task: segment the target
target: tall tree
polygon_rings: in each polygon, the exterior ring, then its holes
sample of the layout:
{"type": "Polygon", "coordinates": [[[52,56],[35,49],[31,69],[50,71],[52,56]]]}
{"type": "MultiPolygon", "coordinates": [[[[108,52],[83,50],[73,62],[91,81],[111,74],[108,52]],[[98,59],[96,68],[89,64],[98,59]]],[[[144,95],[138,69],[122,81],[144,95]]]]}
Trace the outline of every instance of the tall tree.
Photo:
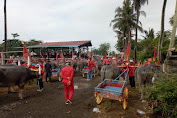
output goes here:
{"type": "Polygon", "coordinates": [[[172,32],[169,46],[169,49],[173,48],[173,47],[175,43],[175,37],[177,25],[177,0],[176,1],[176,6],[175,11],[174,20],[172,32]]]}
{"type": "Polygon", "coordinates": [[[165,12],[167,0],[164,0],[163,5],[162,11],[161,24],[161,31],[159,40],[158,45],[158,54],[157,59],[161,61],[161,50],[159,50],[163,47],[162,46],[164,35],[164,26],[165,12]]]}
{"type": "MultiPolygon", "coordinates": [[[[143,5],[147,2],[148,5],[148,0],[133,0],[134,7],[136,11],[137,16],[136,21],[138,25],[139,21],[139,17],[141,12],[140,10],[142,5],[143,5]]],[[[137,59],[137,46],[138,32],[138,27],[136,28],[135,41],[135,62],[137,59]]],[[[144,13],[146,12],[142,12],[142,14],[146,15],[144,13]]]]}
{"type": "Polygon", "coordinates": [[[6,10],[6,0],[4,0],[4,33],[6,34],[4,34],[5,48],[5,52],[7,52],[7,23],[6,10]]]}
{"type": "MultiPolygon", "coordinates": [[[[112,24],[113,22],[113,27],[114,31],[117,30],[118,30],[122,31],[127,40],[127,41],[125,42],[130,41],[130,50],[131,48],[131,44],[132,30],[135,30],[136,28],[142,32],[143,30],[141,26],[139,25],[138,24],[142,24],[138,21],[138,23],[137,25],[136,17],[137,19],[137,15],[138,14],[134,13],[134,10],[130,0],[125,0],[123,3],[123,7],[121,8],[122,7],[118,7],[115,11],[116,15],[115,13],[115,17],[114,20],[111,21],[112,24]]],[[[124,53],[125,55],[125,50],[124,53]]],[[[126,47],[125,45],[124,47],[126,47]]]]}

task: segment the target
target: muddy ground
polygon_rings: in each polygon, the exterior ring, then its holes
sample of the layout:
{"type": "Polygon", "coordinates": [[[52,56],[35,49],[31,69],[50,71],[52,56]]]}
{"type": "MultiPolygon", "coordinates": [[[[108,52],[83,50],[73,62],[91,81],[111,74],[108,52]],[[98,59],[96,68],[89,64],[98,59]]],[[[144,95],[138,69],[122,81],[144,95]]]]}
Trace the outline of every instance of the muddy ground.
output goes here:
{"type": "MultiPolygon", "coordinates": [[[[94,80],[91,81],[87,81],[80,76],[82,75],[76,74],[74,76],[74,82],[77,83],[84,84],[88,84],[88,88],[82,88],[76,89],[73,98],[73,104],[71,105],[65,105],[64,91],[62,82],[59,82],[57,78],[53,78],[51,83],[44,83],[44,88],[43,92],[36,92],[37,88],[36,84],[29,85],[28,83],[25,87],[24,96],[25,94],[25,96],[23,100],[19,100],[18,97],[18,93],[7,93],[7,89],[5,88],[0,88],[0,118],[141,118],[146,117],[145,115],[141,115],[136,111],[139,109],[145,111],[145,104],[140,101],[139,102],[140,95],[137,89],[133,89],[129,88],[129,93],[128,106],[126,110],[123,110],[122,104],[123,103],[118,101],[105,99],[103,101],[100,105],[96,105],[95,101],[94,92],[94,87],[95,87],[102,81],[99,76],[92,79],[94,80]],[[93,113],[92,111],[94,107],[95,107],[99,108],[101,112],[99,113],[93,113]]],[[[17,87],[15,91],[18,91],[17,87]]],[[[86,86],[82,86],[80,87],[84,87],[86,86]]]]}

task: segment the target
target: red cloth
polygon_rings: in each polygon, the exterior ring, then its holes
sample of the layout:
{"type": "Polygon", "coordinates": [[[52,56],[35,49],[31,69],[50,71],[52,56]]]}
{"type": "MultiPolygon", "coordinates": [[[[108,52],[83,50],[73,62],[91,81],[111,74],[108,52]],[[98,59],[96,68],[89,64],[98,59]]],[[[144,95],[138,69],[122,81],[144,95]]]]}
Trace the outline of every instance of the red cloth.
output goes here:
{"type": "Polygon", "coordinates": [[[110,61],[109,59],[105,59],[104,61],[106,65],[109,65],[110,61]]]}
{"type": "Polygon", "coordinates": [[[70,101],[72,101],[73,96],[74,92],[74,85],[72,81],[71,85],[67,85],[67,83],[64,83],[65,97],[66,102],[69,98],[70,101]],[[70,93],[68,97],[68,89],[70,93]]]}
{"type": "Polygon", "coordinates": [[[93,67],[95,67],[95,64],[91,61],[88,62],[89,71],[92,71],[93,67]]]}
{"type": "Polygon", "coordinates": [[[70,80],[72,84],[73,80],[73,77],[74,71],[73,67],[67,66],[69,67],[64,67],[61,71],[61,75],[63,79],[63,81],[62,82],[67,84],[70,80]],[[69,76],[69,80],[68,78],[69,76]]]}
{"type": "Polygon", "coordinates": [[[129,75],[130,77],[135,76],[134,73],[135,68],[131,66],[134,66],[132,65],[127,66],[129,67],[129,75]]]}

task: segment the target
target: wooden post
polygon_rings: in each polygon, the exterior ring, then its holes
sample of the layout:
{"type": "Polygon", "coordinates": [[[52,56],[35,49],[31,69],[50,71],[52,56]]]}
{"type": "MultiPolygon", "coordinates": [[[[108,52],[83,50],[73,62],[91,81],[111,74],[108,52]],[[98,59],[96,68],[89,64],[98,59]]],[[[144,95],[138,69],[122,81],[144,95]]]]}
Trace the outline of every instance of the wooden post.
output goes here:
{"type": "Polygon", "coordinates": [[[40,50],[40,57],[42,53],[41,52],[41,47],[40,50]]]}
{"type": "Polygon", "coordinates": [[[2,51],[1,54],[1,64],[4,65],[5,64],[4,59],[4,55],[2,51]]]}

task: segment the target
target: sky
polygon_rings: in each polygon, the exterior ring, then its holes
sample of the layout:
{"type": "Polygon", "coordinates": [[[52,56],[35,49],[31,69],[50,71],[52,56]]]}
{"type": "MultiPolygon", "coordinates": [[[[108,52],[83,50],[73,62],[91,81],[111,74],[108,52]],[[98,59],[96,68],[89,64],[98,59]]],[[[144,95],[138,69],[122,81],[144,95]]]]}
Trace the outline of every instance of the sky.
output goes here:
{"type": "MultiPolygon", "coordinates": [[[[12,39],[11,33],[17,33],[20,35],[19,39],[25,41],[32,39],[41,40],[44,42],[70,41],[87,40],[91,40],[93,47],[98,48],[100,44],[106,42],[111,44],[111,50],[116,52],[115,45],[117,40],[116,35],[113,31],[112,27],[110,27],[110,23],[113,19],[115,14],[115,9],[122,6],[123,0],[7,0],[7,25],[8,39],[12,39]]],[[[148,5],[143,6],[142,10],[146,12],[146,17],[141,16],[140,20],[142,23],[143,29],[147,30],[150,28],[154,28],[155,32],[160,31],[161,21],[161,13],[163,4],[163,0],[149,0],[148,5]]],[[[169,23],[169,19],[175,12],[175,6],[176,0],[168,0],[167,2],[165,18],[165,30],[171,30],[172,28],[169,23]]],[[[0,0],[0,17],[0,44],[4,38],[4,10],[3,1],[5,0],[0,0]]],[[[139,38],[141,39],[143,34],[139,34],[139,38]]]]}

